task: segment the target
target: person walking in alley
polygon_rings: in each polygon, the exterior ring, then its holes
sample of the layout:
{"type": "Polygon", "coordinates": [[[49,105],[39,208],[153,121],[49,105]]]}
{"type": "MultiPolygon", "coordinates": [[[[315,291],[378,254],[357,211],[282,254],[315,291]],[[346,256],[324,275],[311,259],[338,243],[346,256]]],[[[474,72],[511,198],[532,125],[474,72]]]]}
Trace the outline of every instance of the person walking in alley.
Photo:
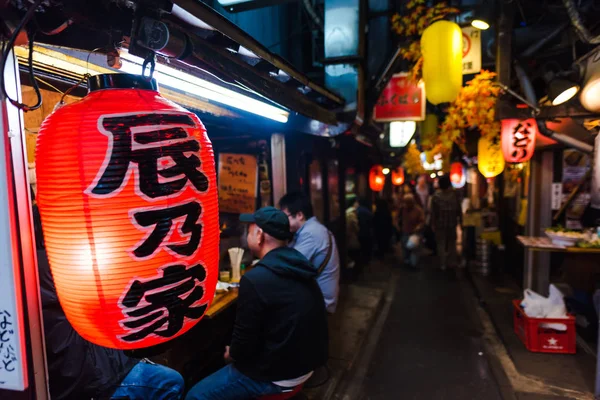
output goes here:
{"type": "Polygon", "coordinates": [[[421,233],[424,226],[424,216],[423,209],[417,204],[413,194],[404,194],[403,201],[404,206],[402,210],[402,240],[403,248],[404,264],[416,268],[418,264],[421,238],[421,233]]]}
{"type": "Polygon", "coordinates": [[[261,260],[248,272],[242,276],[240,283],[238,305],[232,336],[231,345],[226,347],[224,357],[228,365],[196,384],[187,394],[186,400],[249,400],[264,396],[291,392],[310,378],[314,370],[324,365],[328,358],[328,337],[327,316],[321,291],[316,281],[317,271],[301,253],[286,245],[291,236],[289,218],[281,211],[273,207],[264,207],[251,214],[241,214],[240,221],[249,224],[247,239],[249,250],[261,260]]]}
{"type": "Polygon", "coordinates": [[[323,293],[326,309],[330,314],[334,313],[337,307],[339,293],[340,261],[336,242],[334,236],[325,226],[320,223],[314,215],[310,199],[302,193],[287,193],[280,201],[280,208],[289,218],[290,229],[294,236],[289,245],[301,253],[311,262],[317,273],[317,282],[323,293]]]}
{"type": "Polygon", "coordinates": [[[456,245],[457,237],[456,233],[457,225],[462,226],[462,214],[458,195],[451,186],[451,182],[448,175],[444,175],[439,178],[439,190],[433,195],[431,205],[431,223],[436,239],[441,270],[445,270],[449,265],[453,266],[457,265],[457,250],[456,245]]]}

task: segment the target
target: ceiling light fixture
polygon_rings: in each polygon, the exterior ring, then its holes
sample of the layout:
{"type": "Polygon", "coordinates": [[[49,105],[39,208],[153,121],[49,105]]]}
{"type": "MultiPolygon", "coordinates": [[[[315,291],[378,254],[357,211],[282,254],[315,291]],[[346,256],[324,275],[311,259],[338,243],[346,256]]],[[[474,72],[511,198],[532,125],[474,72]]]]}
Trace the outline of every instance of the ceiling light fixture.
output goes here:
{"type": "Polygon", "coordinates": [[[563,104],[571,99],[579,92],[580,86],[576,83],[572,81],[562,78],[555,78],[549,83],[548,94],[548,98],[553,106],[557,106],[563,104]]]}
{"type": "Polygon", "coordinates": [[[489,29],[490,26],[489,23],[484,20],[480,19],[474,19],[471,23],[472,26],[477,29],[481,30],[485,30],[489,29]]]}

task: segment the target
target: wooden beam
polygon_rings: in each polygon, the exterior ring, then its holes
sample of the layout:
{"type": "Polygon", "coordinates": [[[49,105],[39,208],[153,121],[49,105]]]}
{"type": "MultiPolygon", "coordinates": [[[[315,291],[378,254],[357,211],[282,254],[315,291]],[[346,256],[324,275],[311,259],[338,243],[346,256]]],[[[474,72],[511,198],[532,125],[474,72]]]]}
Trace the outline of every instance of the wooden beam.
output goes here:
{"type": "Polygon", "coordinates": [[[335,112],[329,110],[312,101],[294,87],[279,81],[263,71],[251,67],[242,59],[228,50],[215,45],[194,35],[191,39],[194,49],[192,54],[181,61],[192,66],[202,63],[208,65],[213,69],[228,74],[232,81],[237,81],[253,90],[266,96],[275,102],[316,120],[333,125],[337,124],[337,118],[335,112]]]}
{"type": "Polygon", "coordinates": [[[342,106],[345,102],[343,98],[313,82],[293,66],[282,58],[273,53],[237,26],[213,9],[202,2],[197,0],[175,0],[172,2],[180,7],[205,23],[209,25],[247,49],[251,51],[259,57],[269,62],[306,86],[319,93],[330,100],[342,106]]]}

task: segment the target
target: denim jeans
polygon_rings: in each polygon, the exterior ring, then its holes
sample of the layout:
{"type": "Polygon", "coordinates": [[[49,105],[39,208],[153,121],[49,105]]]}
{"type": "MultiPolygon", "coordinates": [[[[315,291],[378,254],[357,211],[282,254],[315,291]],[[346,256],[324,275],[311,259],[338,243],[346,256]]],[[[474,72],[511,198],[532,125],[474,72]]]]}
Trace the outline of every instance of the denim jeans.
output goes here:
{"type": "Polygon", "coordinates": [[[137,364],[121,382],[109,399],[146,400],[144,399],[169,400],[176,400],[181,399],[184,391],[184,381],[181,375],[176,371],[167,367],[142,361],[137,364]]]}
{"type": "Polygon", "coordinates": [[[230,364],[204,379],[191,388],[186,397],[186,400],[250,400],[265,395],[277,394],[282,393],[282,388],[270,382],[264,382],[253,380],[240,372],[232,365],[230,364]]]}

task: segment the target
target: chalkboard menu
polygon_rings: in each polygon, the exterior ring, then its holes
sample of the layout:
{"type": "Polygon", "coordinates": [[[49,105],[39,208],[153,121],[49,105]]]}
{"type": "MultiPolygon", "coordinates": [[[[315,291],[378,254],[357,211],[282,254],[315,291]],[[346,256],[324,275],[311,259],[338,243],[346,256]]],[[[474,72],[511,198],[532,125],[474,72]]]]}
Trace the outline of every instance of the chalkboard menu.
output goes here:
{"type": "Polygon", "coordinates": [[[249,155],[226,153],[219,154],[218,171],[219,203],[220,212],[235,213],[250,213],[254,212],[256,207],[257,187],[257,176],[258,170],[256,156],[249,155]]]}

